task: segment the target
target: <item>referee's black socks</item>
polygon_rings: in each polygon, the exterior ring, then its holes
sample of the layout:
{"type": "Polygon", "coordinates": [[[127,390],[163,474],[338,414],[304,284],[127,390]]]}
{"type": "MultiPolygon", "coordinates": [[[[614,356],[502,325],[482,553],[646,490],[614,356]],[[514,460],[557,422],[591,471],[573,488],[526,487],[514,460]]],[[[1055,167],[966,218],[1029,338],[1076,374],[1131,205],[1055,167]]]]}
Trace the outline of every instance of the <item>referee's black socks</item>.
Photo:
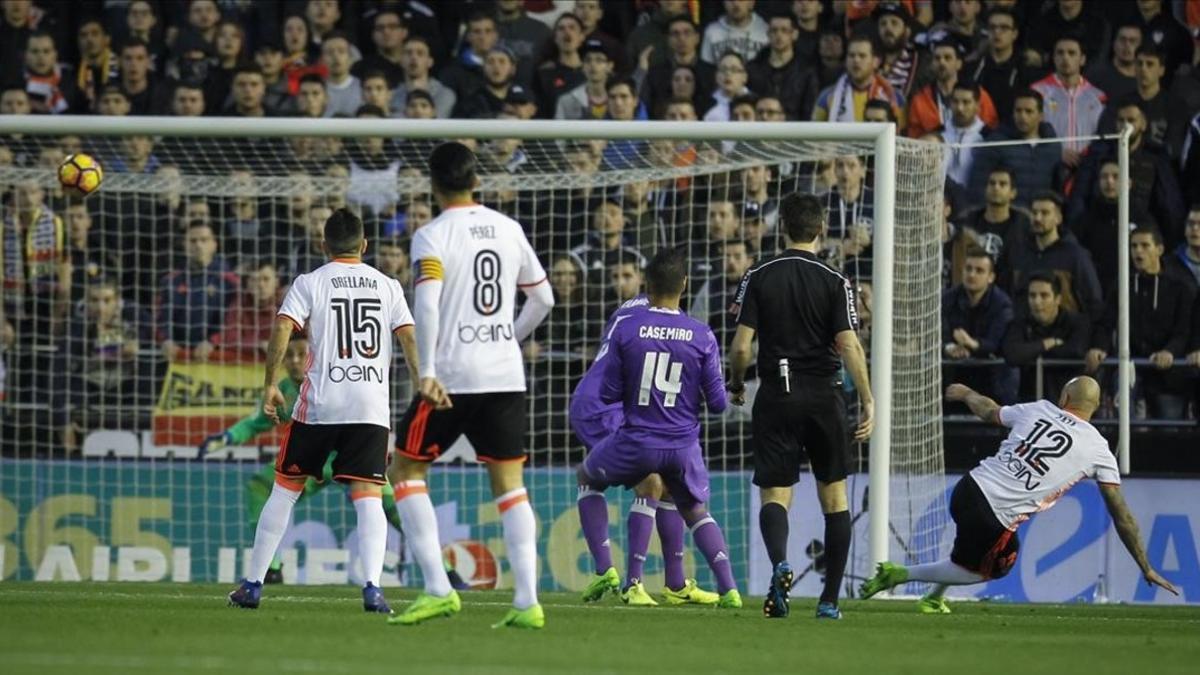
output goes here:
{"type": "Polygon", "coordinates": [[[767,502],[760,507],[760,530],[771,564],[773,568],[787,558],[787,541],[789,532],[788,515],[787,510],[781,504],[773,502],[767,502]]]}
{"type": "Polygon", "coordinates": [[[848,558],[852,531],[849,510],[825,514],[825,536],[824,540],[825,572],[824,588],[820,598],[820,602],[838,603],[839,592],[848,558]]]}

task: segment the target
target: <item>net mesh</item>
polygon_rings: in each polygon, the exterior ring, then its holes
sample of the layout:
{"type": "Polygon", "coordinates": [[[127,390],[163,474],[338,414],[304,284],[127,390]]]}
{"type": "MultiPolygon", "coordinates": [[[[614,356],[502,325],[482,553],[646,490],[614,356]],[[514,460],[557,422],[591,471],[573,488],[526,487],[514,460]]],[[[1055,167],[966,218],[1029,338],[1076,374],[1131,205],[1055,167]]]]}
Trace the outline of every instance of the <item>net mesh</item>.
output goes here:
{"type": "MultiPolygon", "coordinates": [[[[330,210],[346,205],[363,215],[370,241],[368,261],[401,281],[411,296],[408,238],[435,215],[424,162],[435,141],[381,138],[246,138],[15,136],[0,140],[5,333],[1,337],[0,534],[4,578],[231,580],[242,573],[280,433],[242,421],[257,410],[265,341],[279,300],[289,280],[322,264],[320,229],[330,210]],[[106,171],[103,188],[85,200],[64,193],[53,172],[73,151],[93,154],[106,171]],[[228,445],[199,446],[229,428],[228,445]]],[[[867,346],[873,230],[873,144],[810,141],[530,140],[471,141],[484,166],[479,201],[520,221],[549,273],[558,304],[524,349],[529,387],[527,484],[538,516],[543,588],[579,589],[591,571],[574,508],[574,467],[584,456],[565,416],[570,393],[594,355],[606,316],[640,289],[642,264],[660,246],[688,246],[691,266],[688,312],[710,325],[726,347],[735,327],[727,308],[746,268],[783,246],[777,223],[779,198],[797,189],[821,195],[828,202],[830,230],[820,255],[858,285],[867,346]]],[[[941,251],[941,149],[901,138],[897,155],[892,522],[894,557],[926,561],[939,550],[944,522],[938,327],[941,251]]],[[[508,584],[498,513],[468,444],[459,442],[430,477],[443,543],[463,575],[481,586],[508,584]]],[[[312,485],[301,502],[284,543],[284,580],[317,583],[357,580],[353,511],[343,490],[312,485]]],[[[749,483],[749,407],[705,418],[701,437],[713,473],[712,510],[724,526],[740,581],[754,580],[750,538],[757,519],[749,483]]],[[[388,583],[412,582],[401,536],[391,532],[388,583]]],[[[413,390],[402,365],[393,367],[393,407],[397,422],[413,390]]],[[[867,572],[866,517],[857,520],[851,580],[867,572]]],[[[630,496],[610,493],[615,536],[630,496]]],[[[656,587],[661,564],[655,539],[647,567],[648,586],[656,587]]],[[[686,568],[705,579],[703,559],[688,549],[686,568]]],[[[867,448],[854,447],[854,471],[866,471],[867,448]]]]}

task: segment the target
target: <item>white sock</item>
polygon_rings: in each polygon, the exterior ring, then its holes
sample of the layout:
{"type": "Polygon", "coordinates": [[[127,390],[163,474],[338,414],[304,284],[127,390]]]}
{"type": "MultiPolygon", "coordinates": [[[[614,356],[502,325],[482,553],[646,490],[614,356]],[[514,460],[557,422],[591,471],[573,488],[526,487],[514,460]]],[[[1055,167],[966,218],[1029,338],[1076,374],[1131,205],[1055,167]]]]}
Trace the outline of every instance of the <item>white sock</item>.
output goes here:
{"type": "Polygon", "coordinates": [[[381,497],[372,495],[351,496],[356,510],[359,554],[365,581],[379,587],[387,541],[387,522],[383,510],[381,497]]]}
{"type": "Polygon", "coordinates": [[[394,487],[397,508],[404,528],[407,543],[421,570],[427,594],[439,597],[447,596],[452,590],[443,562],[435,512],[425,481],[400,481],[394,487]]]}
{"type": "Polygon", "coordinates": [[[502,518],[503,533],[507,555],[514,576],[514,593],[513,606],[518,609],[524,609],[537,604],[537,571],[536,522],[532,508],[529,502],[526,489],[522,487],[506,493],[495,500],[502,518]]]}
{"type": "Polygon", "coordinates": [[[291,490],[276,482],[273,486],[272,492],[263,507],[257,523],[254,544],[251,556],[250,574],[246,581],[262,583],[282,539],[287,530],[293,508],[302,492],[291,490]]]}
{"type": "Polygon", "coordinates": [[[965,585],[979,583],[985,580],[983,576],[962,567],[947,559],[938,562],[911,566],[907,568],[909,581],[921,581],[949,585],[965,585]]]}

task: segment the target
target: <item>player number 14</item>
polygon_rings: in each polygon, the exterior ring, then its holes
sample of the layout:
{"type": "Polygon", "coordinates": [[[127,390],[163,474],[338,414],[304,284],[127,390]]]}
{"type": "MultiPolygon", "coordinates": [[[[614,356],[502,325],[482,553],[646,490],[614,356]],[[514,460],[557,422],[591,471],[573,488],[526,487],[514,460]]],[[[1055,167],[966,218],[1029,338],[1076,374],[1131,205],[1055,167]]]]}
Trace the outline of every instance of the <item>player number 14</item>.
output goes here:
{"type": "Polygon", "coordinates": [[[677,396],[681,390],[682,363],[669,364],[670,354],[666,352],[649,352],[645,354],[640,386],[638,404],[642,406],[649,406],[652,388],[663,392],[663,407],[670,408],[675,406],[677,396]]]}

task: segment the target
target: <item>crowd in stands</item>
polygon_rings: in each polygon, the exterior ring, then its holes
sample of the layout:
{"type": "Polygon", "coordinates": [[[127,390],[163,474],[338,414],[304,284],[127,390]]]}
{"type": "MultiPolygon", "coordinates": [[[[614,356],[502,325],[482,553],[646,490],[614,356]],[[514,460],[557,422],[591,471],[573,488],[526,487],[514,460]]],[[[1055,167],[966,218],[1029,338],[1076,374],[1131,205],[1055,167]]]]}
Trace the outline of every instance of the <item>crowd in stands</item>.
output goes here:
{"type": "MultiPolygon", "coordinates": [[[[529,120],[894,121],[904,136],[944,146],[946,164],[942,325],[946,373],[1006,402],[1055,391],[1063,379],[1084,370],[1111,378],[1117,325],[1117,142],[1087,138],[1130,128],[1131,329],[1141,415],[1170,420],[1196,419],[1200,404],[1200,0],[991,0],[518,0],[427,2],[416,0],[126,0],[119,2],[0,1],[0,115],[168,115],[193,117],[438,118],[529,120]],[[1039,358],[1073,361],[1040,368],[1039,358]]],[[[373,264],[409,284],[408,240],[437,213],[427,194],[405,190],[436,141],[399,138],[230,139],[33,137],[0,135],[0,166],[52,168],[70,152],[93,152],[108,172],[153,176],[162,189],[72,200],[32,179],[2,185],[0,350],[9,351],[8,391],[18,391],[17,373],[52,372],[64,412],[91,399],[151,401],[165,362],[260,360],[273,311],[289,279],[322,263],[321,228],[330,211],[346,204],[362,212],[371,229],[373,264]],[[186,190],[185,180],[205,173],[225,178],[233,195],[205,198],[186,190]],[[14,346],[34,341],[60,347],[13,368],[14,346]],[[262,176],[287,178],[291,197],[263,197],[255,187],[262,176]],[[340,191],[303,188],[326,178],[341,180],[340,191]]],[[[549,321],[524,347],[544,413],[554,417],[593,353],[610,309],[640,291],[644,261],[660,245],[688,244],[693,262],[688,309],[729,342],[734,322],[727,311],[744,271],[779,248],[777,199],[796,188],[826,196],[830,208],[821,256],[852,279],[869,333],[873,209],[871,157],[846,155],[815,162],[771,161],[735,172],[540,192],[500,188],[481,199],[522,221],[546,264],[558,301],[549,321]]],[[[636,168],[677,168],[755,152],[753,145],[680,141],[548,142],[497,140],[473,143],[488,174],[592,174],[636,168]]]]}

